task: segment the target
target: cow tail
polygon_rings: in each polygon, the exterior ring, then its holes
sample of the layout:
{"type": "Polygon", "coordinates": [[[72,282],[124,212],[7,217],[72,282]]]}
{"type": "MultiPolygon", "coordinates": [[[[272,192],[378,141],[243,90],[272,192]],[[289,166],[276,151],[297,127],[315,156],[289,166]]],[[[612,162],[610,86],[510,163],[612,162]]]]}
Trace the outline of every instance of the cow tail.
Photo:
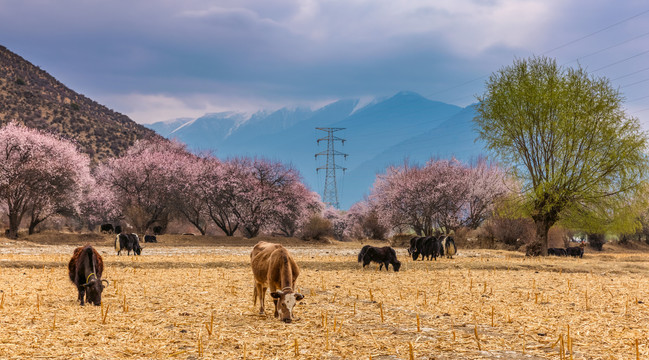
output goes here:
{"type": "Polygon", "coordinates": [[[361,250],[358,255],[358,262],[362,262],[365,255],[370,247],[369,245],[365,245],[361,250]]]}
{"type": "Polygon", "coordinates": [[[253,306],[256,306],[257,298],[258,297],[257,290],[257,286],[255,282],[254,286],[253,295],[253,306]]]}

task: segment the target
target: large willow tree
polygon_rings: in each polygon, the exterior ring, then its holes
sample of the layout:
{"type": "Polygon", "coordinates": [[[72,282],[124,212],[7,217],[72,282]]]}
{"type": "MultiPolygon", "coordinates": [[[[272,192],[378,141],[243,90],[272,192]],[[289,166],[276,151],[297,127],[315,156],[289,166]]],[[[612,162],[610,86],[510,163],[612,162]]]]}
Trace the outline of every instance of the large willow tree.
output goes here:
{"type": "Polygon", "coordinates": [[[601,230],[608,224],[623,232],[634,225],[634,207],[641,198],[647,167],[647,134],[642,131],[638,120],[626,114],[622,106],[623,98],[619,91],[612,87],[608,79],[589,75],[583,68],[559,67],[555,60],[545,57],[515,60],[513,65],[505,67],[490,76],[484,94],[478,97],[477,114],[474,121],[478,128],[480,138],[485,141],[487,147],[508,165],[523,184],[522,210],[535,221],[537,235],[542,245],[542,254],[547,255],[548,230],[557,222],[577,224],[587,231],[592,229],[601,230]]]}

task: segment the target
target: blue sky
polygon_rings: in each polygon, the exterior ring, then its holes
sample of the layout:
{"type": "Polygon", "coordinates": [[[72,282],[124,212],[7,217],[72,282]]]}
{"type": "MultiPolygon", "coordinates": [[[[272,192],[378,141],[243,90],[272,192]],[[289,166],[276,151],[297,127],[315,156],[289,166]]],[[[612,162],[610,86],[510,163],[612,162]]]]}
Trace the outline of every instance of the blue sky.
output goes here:
{"type": "Polygon", "coordinates": [[[475,95],[482,93],[487,74],[512,63],[515,56],[548,55],[571,67],[579,63],[594,74],[609,77],[628,99],[627,110],[649,126],[649,63],[649,5],[646,1],[556,0],[456,0],[452,1],[334,0],[139,1],[59,0],[0,0],[0,43],[49,72],[69,87],[129,116],[141,124],[181,117],[196,117],[208,112],[231,110],[249,111],[299,105],[317,107],[340,98],[370,98],[390,95],[402,90],[414,91],[433,99],[463,106],[475,102],[475,95]]]}

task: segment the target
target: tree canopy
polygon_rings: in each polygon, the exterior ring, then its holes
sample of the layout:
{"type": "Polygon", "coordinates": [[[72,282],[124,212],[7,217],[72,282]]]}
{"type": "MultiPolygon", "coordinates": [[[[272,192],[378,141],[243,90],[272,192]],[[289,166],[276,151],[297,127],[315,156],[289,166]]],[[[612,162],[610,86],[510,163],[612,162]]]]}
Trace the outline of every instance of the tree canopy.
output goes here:
{"type": "Polygon", "coordinates": [[[522,183],[522,210],[535,221],[538,236],[542,243],[543,253],[547,254],[547,234],[550,227],[559,221],[576,224],[582,227],[601,227],[603,223],[622,229],[635,226],[633,221],[626,220],[633,217],[634,202],[642,198],[639,194],[645,189],[645,173],[647,169],[647,134],[641,130],[638,120],[625,113],[622,94],[611,85],[607,78],[591,76],[581,67],[574,68],[558,66],[555,60],[545,57],[535,57],[527,59],[518,59],[510,66],[505,67],[490,76],[484,94],[478,97],[477,114],[474,121],[478,128],[480,138],[485,141],[487,148],[501,159],[522,183]]]}

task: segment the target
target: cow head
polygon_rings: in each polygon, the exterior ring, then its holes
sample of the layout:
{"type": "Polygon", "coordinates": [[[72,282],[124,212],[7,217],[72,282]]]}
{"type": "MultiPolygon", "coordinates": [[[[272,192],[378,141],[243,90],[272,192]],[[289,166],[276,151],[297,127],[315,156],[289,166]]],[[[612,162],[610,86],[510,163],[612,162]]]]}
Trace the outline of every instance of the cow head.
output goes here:
{"type": "Polygon", "coordinates": [[[401,262],[397,260],[394,260],[396,261],[392,264],[393,266],[393,268],[395,272],[398,272],[401,266],[401,262]]]}
{"type": "Polygon", "coordinates": [[[136,243],[133,250],[135,254],[140,255],[141,255],[141,250],[142,252],[143,247],[141,246],[137,243],[136,243]]]}
{"type": "Polygon", "coordinates": [[[83,285],[86,291],[86,302],[91,303],[97,306],[101,305],[101,297],[103,290],[108,284],[108,280],[99,280],[94,278],[87,283],[83,285]],[[105,281],[106,285],[103,284],[105,281]]]}
{"type": "Polygon", "coordinates": [[[293,309],[297,302],[303,299],[305,297],[301,294],[292,292],[292,290],[285,291],[287,292],[279,291],[271,292],[270,295],[277,301],[276,306],[277,310],[280,320],[281,320],[287,323],[291,322],[293,318],[293,309]]]}

